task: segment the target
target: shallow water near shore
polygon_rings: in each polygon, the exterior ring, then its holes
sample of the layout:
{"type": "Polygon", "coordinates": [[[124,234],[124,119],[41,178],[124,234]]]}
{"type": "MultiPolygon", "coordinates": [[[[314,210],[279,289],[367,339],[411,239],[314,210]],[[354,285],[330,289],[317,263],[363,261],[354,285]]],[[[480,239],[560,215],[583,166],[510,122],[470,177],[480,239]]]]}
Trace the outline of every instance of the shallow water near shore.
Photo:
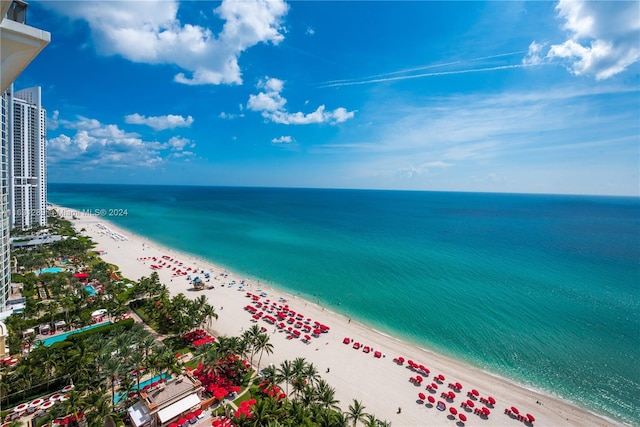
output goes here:
{"type": "Polygon", "coordinates": [[[640,425],[640,402],[636,392],[640,387],[640,303],[636,295],[640,276],[640,202],[638,198],[382,191],[49,184],[49,201],[86,212],[104,209],[108,220],[127,230],[295,294],[299,294],[386,333],[451,356],[500,375],[568,399],[588,409],[631,424],[640,425]]]}

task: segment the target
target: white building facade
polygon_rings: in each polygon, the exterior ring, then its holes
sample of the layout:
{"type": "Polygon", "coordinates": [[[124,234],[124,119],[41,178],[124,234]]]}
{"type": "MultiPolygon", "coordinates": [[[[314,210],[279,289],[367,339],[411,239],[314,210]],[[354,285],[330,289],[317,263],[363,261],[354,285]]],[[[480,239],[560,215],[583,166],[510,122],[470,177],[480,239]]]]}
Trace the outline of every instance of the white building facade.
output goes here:
{"type": "Polygon", "coordinates": [[[41,88],[37,87],[21,90],[11,94],[13,85],[9,91],[10,114],[9,123],[9,166],[11,175],[9,192],[10,228],[28,229],[35,226],[46,226],[47,181],[46,160],[46,110],[42,107],[41,96],[41,88]]]}
{"type": "Polygon", "coordinates": [[[10,197],[11,173],[10,162],[9,117],[11,113],[9,97],[5,92],[32,60],[49,44],[52,36],[49,32],[27,25],[27,3],[19,0],[0,0],[0,91],[1,97],[0,114],[0,145],[1,149],[0,172],[0,311],[4,308],[10,289],[10,270],[9,233],[11,224],[10,213],[10,197]]]}

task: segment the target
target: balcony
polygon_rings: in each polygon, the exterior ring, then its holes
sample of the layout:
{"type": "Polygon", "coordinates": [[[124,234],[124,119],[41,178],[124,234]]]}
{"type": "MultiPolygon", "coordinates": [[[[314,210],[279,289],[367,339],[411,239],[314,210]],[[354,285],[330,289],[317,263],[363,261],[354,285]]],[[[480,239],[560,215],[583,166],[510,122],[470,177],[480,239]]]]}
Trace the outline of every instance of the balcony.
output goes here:
{"type": "Polygon", "coordinates": [[[50,33],[27,25],[27,3],[20,0],[11,1],[0,0],[0,15],[2,19],[0,23],[0,52],[1,56],[0,69],[0,93],[4,92],[9,86],[38,54],[47,46],[51,39],[50,33]]]}

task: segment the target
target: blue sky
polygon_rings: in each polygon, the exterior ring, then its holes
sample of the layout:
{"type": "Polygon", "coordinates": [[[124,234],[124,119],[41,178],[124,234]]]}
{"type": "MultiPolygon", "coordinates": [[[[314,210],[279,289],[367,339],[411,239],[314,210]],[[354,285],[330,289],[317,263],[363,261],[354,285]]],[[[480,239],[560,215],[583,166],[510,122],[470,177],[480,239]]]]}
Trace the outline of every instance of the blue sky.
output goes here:
{"type": "Polygon", "coordinates": [[[50,31],[52,41],[16,81],[16,89],[40,85],[48,118],[48,170],[50,182],[181,184],[592,194],[640,195],[640,44],[639,2],[468,2],[260,1],[186,2],[149,0],[136,2],[58,1],[29,2],[28,24],[50,31]]]}

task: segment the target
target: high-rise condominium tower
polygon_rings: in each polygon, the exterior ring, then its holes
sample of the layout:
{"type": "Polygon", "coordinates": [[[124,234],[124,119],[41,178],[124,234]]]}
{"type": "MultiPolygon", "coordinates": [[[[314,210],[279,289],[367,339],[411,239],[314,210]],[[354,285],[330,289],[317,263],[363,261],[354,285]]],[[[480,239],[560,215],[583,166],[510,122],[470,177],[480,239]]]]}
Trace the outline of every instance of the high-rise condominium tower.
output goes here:
{"type": "Polygon", "coordinates": [[[10,222],[11,228],[19,228],[26,229],[36,226],[46,226],[46,205],[47,201],[46,184],[46,112],[41,104],[41,87],[35,87],[11,93],[11,88],[9,92],[10,113],[9,126],[9,138],[10,170],[11,174],[9,194],[10,222]]]}
{"type": "Polygon", "coordinates": [[[10,263],[9,242],[10,220],[9,204],[10,172],[10,165],[9,116],[11,112],[9,102],[9,97],[5,92],[13,82],[28,65],[47,45],[50,41],[51,37],[50,33],[27,25],[27,3],[19,0],[0,0],[0,95],[0,145],[1,149],[0,168],[0,311],[4,308],[10,289],[10,263]]]}

